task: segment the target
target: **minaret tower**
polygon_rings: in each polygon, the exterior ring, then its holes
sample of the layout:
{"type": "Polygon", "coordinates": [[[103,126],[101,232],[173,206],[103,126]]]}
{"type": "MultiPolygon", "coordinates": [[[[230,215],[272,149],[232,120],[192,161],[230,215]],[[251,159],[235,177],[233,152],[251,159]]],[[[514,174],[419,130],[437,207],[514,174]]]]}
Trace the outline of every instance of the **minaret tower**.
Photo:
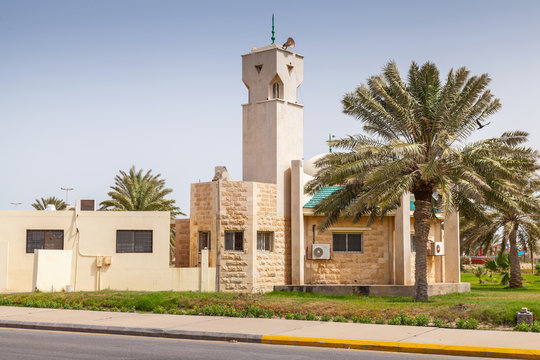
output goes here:
{"type": "Polygon", "coordinates": [[[290,217],[291,207],[291,160],[303,160],[303,105],[298,103],[297,91],[303,80],[303,56],[295,53],[290,50],[272,43],[242,56],[242,79],[248,90],[248,103],[243,105],[243,180],[256,182],[273,183],[277,185],[277,204],[278,216],[290,217]]]}

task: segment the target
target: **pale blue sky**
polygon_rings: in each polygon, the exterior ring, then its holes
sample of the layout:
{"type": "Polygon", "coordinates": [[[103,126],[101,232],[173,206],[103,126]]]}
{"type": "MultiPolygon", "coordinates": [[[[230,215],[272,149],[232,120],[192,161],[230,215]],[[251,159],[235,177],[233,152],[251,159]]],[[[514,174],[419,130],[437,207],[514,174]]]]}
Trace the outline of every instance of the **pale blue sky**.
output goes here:
{"type": "Polygon", "coordinates": [[[531,146],[540,149],[540,128],[537,108],[540,101],[540,1],[320,1],[191,1],[48,1],[0,0],[0,160],[1,166],[0,209],[13,209],[11,202],[22,202],[21,209],[28,209],[35,198],[49,196],[65,197],[62,186],[74,187],[69,199],[84,198],[104,199],[119,169],[128,169],[132,164],[162,174],[181,208],[189,213],[189,183],[212,180],[214,165],[226,165],[233,178],[241,180],[241,104],[246,101],[247,92],[241,80],[241,55],[269,43],[271,14],[276,16],[276,42],[280,44],[290,35],[297,41],[295,51],[305,56],[304,84],[300,88],[300,100],[304,105],[304,151],[306,159],[327,150],[325,141],[330,133],[340,136],[361,132],[361,123],[341,113],[340,100],[344,94],[377,73],[388,60],[395,59],[404,75],[411,62],[434,61],[444,76],[451,67],[467,66],[474,74],[488,72],[493,80],[490,88],[503,104],[502,110],[490,119],[492,124],[476,134],[474,138],[496,136],[506,130],[519,129],[531,132],[531,146]]]}

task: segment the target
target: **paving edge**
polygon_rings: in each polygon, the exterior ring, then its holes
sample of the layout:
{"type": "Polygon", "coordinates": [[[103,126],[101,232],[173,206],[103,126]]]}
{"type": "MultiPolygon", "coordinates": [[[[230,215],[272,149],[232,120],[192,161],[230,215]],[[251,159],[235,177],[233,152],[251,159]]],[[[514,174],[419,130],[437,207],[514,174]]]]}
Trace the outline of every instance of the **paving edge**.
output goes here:
{"type": "Polygon", "coordinates": [[[354,340],[305,337],[279,336],[273,335],[262,335],[262,343],[270,344],[308,346],[358,349],[367,350],[400,352],[430,354],[483,357],[496,358],[525,359],[540,359],[540,350],[528,349],[502,348],[475,346],[466,346],[418,343],[354,340]]]}
{"type": "Polygon", "coordinates": [[[382,341],[374,341],[324,338],[269,335],[260,335],[214,332],[182,330],[173,330],[157,328],[145,328],[59,323],[33,322],[23,321],[0,320],[0,328],[12,328],[90,333],[168,338],[219,341],[234,341],[248,343],[257,343],[277,345],[286,345],[337,348],[345,348],[366,350],[400,352],[430,354],[466,356],[498,358],[540,360],[540,350],[530,349],[502,348],[475,346],[466,346],[382,341]]]}

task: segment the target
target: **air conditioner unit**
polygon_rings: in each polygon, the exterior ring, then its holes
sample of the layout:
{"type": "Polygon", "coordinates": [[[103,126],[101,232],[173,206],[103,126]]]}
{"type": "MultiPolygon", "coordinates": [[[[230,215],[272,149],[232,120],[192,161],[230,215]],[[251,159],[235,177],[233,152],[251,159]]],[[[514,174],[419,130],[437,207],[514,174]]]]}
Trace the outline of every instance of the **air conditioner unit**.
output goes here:
{"type": "Polygon", "coordinates": [[[444,255],[444,244],[441,242],[428,242],[428,255],[431,256],[439,256],[444,255]]]}
{"type": "Polygon", "coordinates": [[[434,255],[439,256],[444,255],[444,246],[443,242],[435,242],[434,245],[434,255]]]}
{"type": "Polygon", "coordinates": [[[313,244],[312,247],[312,259],[315,260],[326,260],[330,259],[330,245],[328,244],[313,244]]]}
{"type": "Polygon", "coordinates": [[[95,211],[95,200],[77,200],[76,205],[79,210],[84,211],[95,211]]]}

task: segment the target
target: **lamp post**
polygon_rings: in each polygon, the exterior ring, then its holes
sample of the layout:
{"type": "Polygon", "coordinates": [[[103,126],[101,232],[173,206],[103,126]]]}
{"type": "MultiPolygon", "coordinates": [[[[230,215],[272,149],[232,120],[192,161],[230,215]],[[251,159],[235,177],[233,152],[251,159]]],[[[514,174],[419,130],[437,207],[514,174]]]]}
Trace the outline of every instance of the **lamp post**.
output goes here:
{"type": "Polygon", "coordinates": [[[67,188],[61,187],[61,191],[62,190],[66,191],[66,202],[65,200],[66,205],[69,205],[68,198],[68,192],[74,190],[74,188],[67,188]]]}
{"type": "Polygon", "coordinates": [[[14,206],[16,210],[17,208],[18,210],[18,207],[23,203],[19,202],[11,202],[10,204],[14,206]]]}

